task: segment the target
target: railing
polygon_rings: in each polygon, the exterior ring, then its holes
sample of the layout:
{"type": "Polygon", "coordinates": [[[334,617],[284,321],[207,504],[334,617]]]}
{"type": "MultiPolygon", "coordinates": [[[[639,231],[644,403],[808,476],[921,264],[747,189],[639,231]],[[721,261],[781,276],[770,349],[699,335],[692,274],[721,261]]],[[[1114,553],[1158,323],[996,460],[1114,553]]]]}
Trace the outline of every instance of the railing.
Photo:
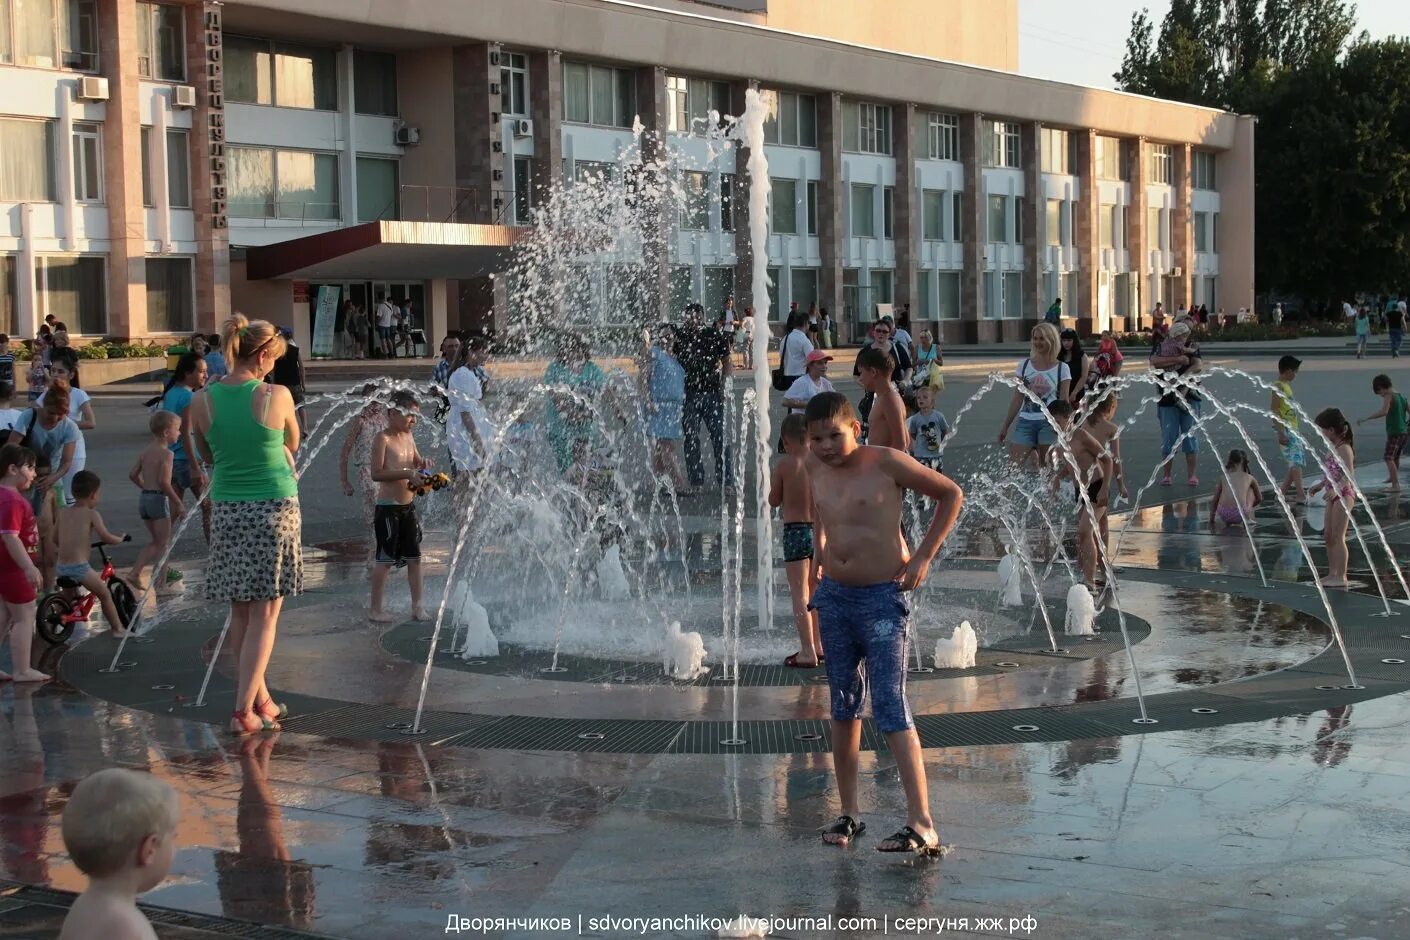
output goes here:
{"type": "Polygon", "coordinates": [[[389,201],[379,218],[396,218],[403,221],[452,222],[515,225],[528,224],[528,218],[519,218],[524,213],[516,212],[515,191],[503,189],[485,190],[473,187],[439,186],[412,184],[401,184],[394,205],[389,201]],[[395,207],[396,215],[391,214],[395,207]]]}
{"type": "Polygon", "coordinates": [[[256,214],[247,210],[254,204],[247,201],[243,204],[233,201],[228,204],[229,217],[244,224],[251,223],[265,225],[276,223],[325,224],[336,225],[341,222],[340,203],[334,203],[299,200],[270,200],[263,203],[264,213],[256,214]]]}

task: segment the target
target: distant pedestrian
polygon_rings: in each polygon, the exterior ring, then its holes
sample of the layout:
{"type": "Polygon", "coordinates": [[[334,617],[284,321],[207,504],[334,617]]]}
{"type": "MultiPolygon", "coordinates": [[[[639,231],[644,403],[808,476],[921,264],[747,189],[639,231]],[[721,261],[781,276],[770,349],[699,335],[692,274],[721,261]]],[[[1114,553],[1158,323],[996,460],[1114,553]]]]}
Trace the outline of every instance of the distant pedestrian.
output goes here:
{"type": "Polygon", "coordinates": [[[375,314],[380,348],[385,358],[392,358],[395,354],[395,325],[398,314],[397,309],[385,295],[379,295],[375,314]]]}
{"type": "Polygon", "coordinates": [[[755,318],[753,308],[747,306],[740,325],[739,336],[739,342],[742,348],[742,366],[746,369],[752,369],[754,365],[753,336],[755,328],[755,318]]]}
{"type": "Polygon", "coordinates": [[[1386,308],[1386,323],[1391,355],[1392,358],[1398,358],[1400,348],[1404,333],[1404,326],[1406,314],[1406,303],[1402,300],[1386,308]]]}
{"type": "Polygon", "coordinates": [[[1361,306],[1356,313],[1354,322],[1356,341],[1356,358],[1361,359],[1365,357],[1370,331],[1370,321],[1369,314],[1365,306],[1361,306]]]}

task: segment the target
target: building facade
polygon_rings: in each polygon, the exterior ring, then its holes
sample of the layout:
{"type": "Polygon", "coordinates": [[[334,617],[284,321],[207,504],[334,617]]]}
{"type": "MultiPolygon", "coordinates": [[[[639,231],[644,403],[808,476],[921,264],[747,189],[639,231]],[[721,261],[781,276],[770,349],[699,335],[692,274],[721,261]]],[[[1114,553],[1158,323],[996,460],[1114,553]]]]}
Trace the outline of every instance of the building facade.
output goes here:
{"type": "MultiPolygon", "coordinates": [[[[1253,293],[1253,118],[1015,75],[1016,1],[877,2],[908,23],[906,50],[876,48],[873,18],[818,18],[819,5],[787,0],[662,0],[649,6],[603,0],[434,0],[350,7],[335,0],[303,0],[296,13],[276,0],[164,3],[135,0],[13,0],[0,6],[0,312],[0,328],[23,338],[51,313],[85,337],[143,338],[211,329],[233,309],[288,324],[311,342],[318,302],[374,307],[378,296],[411,301],[414,319],[432,343],[446,328],[495,326],[513,305],[496,273],[547,185],[614,169],[632,144],[634,122],[689,151],[707,145],[692,136],[709,110],[738,113],[751,84],[778,94],[766,144],[772,186],[768,242],[773,318],[792,301],[830,308],[845,339],[859,337],[882,304],[907,305],[948,343],[1019,338],[1055,297],[1082,330],[1129,327],[1154,306],[1250,307],[1253,293]]],[[[661,305],[751,303],[743,153],[685,180],[701,200],[670,232],[661,305]]]]}

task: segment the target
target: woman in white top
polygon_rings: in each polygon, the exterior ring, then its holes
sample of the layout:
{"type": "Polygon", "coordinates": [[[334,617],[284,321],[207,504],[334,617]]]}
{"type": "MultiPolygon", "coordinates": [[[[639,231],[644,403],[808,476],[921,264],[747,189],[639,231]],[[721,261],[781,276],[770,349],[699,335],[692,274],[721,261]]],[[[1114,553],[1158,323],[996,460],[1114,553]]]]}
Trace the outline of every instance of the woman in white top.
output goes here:
{"type": "MultiPolygon", "coordinates": [[[[70,384],[70,400],[69,417],[75,422],[81,432],[95,429],[96,424],[90,396],[77,385],[79,380],[77,358],[70,350],[56,350],[51,360],[50,375],[52,379],[62,379],[70,384]]],[[[75,475],[86,467],[86,450],[84,435],[79,433],[69,470],[63,478],[63,497],[65,504],[72,504],[72,482],[75,475]]],[[[38,400],[41,405],[45,397],[41,395],[38,400]]]]}
{"type": "Polygon", "coordinates": [[[806,315],[795,314],[786,325],[785,334],[780,343],[780,365],[784,375],[791,379],[795,379],[805,374],[808,355],[814,351],[814,346],[803,329],[807,322],[806,315]]]}
{"type": "Polygon", "coordinates": [[[1009,452],[1014,461],[1021,465],[1032,455],[1036,455],[1039,467],[1044,466],[1049,448],[1056,440],[1056,432],[1050,423],[1046,408],[1055,401],[1068,399],[1072,376],[1067,364],[1058,360],[1060,340],[1057,328],[1046,322],[1035,326],[1031,334],[1030,356],[1022,361],[1014,373],[1024,388],[1016,389],[998,437],[999,444],[1005,444],[1012,424],[1012,439],[1009,443],[1009,452]]]}
{"type": "Polygon", "coordinates": [[[822,350],[815,350],[807,354],[805,374],[796,379],[784,395],[783,405],[788,413],[800,412],[804,411],[809,400],[817,394],[836,391],[834,386],[826,376],[827,364],[833,358],[822,350]]]}

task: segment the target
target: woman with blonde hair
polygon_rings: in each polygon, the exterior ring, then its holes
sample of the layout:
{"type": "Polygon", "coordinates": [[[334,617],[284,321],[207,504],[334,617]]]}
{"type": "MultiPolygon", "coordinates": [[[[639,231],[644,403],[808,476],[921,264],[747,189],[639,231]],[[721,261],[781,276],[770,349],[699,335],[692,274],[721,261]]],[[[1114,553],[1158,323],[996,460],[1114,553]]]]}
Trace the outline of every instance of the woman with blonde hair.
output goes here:
{"type": "Polygon", "coordinates": [[[1012,431],[1009,452],[1015,462],[1021,465],[1035,455],[1039,466],[1043,466],[1050,446],[1056,442],[1056,432],[1048,418],[1047,407],[1055,401],[1068,400],[1072,377],[1069,366],[1057,358],[1062,347],[1057,327],[1045,322],[1036,325],[1031,332],[1030,356],[1020,363],[1014,374],[1021,386],[1015,389],[1012,400],[998,437],[999,444],[1004,444],[1012,431]]]}
{"type": "Polygon", "coordinates": [[[286,341],[272,324],[237,314],[224,324],[221,340],[229,361],[230,374],[199,392],[190,407],[194,441],[202,459],[211,466],[212,529],[206,592],[209,601],[230,603],[229,646],[238,663],[238,685],[230,731],[239,735],[278,729],[277,720],[288,711],[272,701],[265,680],[283,598],[302,592],[301,515],[291,457],[301,441],[293,400],[288,388],[263,381],[286,350],[286,341]]]}

